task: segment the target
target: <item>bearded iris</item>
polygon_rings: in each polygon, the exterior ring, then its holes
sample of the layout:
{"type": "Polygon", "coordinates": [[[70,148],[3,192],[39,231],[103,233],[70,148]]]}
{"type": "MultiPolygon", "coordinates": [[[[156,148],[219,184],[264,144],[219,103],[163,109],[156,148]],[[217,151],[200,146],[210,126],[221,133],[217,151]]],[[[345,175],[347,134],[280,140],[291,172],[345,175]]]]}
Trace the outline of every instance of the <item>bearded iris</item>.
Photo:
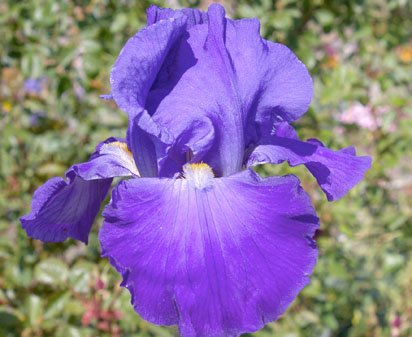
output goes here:
{"type": "Polygon", "coordinates": [[[261,39],[259,32],[259,22],[254,19],[229,20],[220,5],[213,4],[206,13],[193,9],[174,10],[149,7],[147,26],[126,43],[111,72],[112,98],[128,116],[129,123],[126,140],[111,138],[100,144],[88,162],[73,165],[66,173],[67,180],[53,177],[34,193],[31,213],[21,219],[23,227],[31,237],[45,241],[62,241],[70,237],[86,242],[93,221],[110,187],[113,177],[130,177],[114,187],[110,204],[103,211],[104,222],[99,234],[103,254],[124,278],[122,284],[130,291],[134,308],[145,320],[162,325],[178,325],[181,335],[203,337],[237,336],[242,333],[255,331],[280,316],[308,281],[317,259],[317,250],[313,237],[318,225],[318,219],[309,199],[294,175],[262,178],[251,169],[255,164],[288,162],[291,166],[304,164],[316,179],[330,201],[338,199],[359,182],[370,165],[370,158],[357,156],[352,147],[333,152],[316,139],[301,141],[290,124],[306,112],[312,97],[312,81],[305,67],[286,46],[261,39]]]}

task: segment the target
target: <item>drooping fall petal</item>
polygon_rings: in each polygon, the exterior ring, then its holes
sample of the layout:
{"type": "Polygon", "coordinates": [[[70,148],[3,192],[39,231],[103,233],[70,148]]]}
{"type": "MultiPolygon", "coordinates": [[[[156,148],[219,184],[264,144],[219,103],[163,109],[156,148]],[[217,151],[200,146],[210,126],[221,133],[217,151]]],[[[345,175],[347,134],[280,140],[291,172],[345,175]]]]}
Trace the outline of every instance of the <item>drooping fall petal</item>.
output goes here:
{"type": "Polygon", "coordinates": [[[96,151],[88,162],[73,165],[66,173],[67,180],[59,177],[51,178],[34,193],[31,212],[21,218],[22,226],[30,237],[47,242],[58,242],[63,241],[70,237],[87,243],[91,226],[110,187],[113,177],[138,175],[137,170],[133,162],[133,158],[125,143],[114,138],[109,139],[98,145],[96,151]]]}
{"type": "Polygon", "coordinates": [[[100,232],[100,239],[103,253],[123,276],[123,285],[131,291],[133,307],[144,319],[157,324],[168,325],[177,324],[183,337],[198,337],[237,336],[242,333],[256,331],[279,316],[307,283],[316,261],[317,251],[312,238],[318,225],[318,220],[307,196],[301,188],[296,176],[261,178],[249,170],[229,177],[213,178],[201,188],[188,179],[156,179],[146,178],[123,181],[113,192],[111,204],[104,211],[105,222],[100,232]]]}

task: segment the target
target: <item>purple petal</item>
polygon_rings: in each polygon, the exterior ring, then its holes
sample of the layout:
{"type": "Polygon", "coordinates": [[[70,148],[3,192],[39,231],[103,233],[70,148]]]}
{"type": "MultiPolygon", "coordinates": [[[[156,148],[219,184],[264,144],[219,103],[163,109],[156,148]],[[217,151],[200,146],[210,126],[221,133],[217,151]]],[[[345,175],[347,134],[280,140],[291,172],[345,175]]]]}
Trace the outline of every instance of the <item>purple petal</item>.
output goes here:
{"type": "Polygon", "coordinates": [[[189,139],[184,146],[189,147],[194,155],[202,154],[204,161],[212,165],[217,175],[227,175],[239,171],[242,165],[244,144],[243,135],[243,115],[241,102],[236,90],[234,74],[230,58],[225,46],[226,21],[223,8],[217,4],[209,7],[208,18],[208,25],[198,25],[189,30],[189,37],[187,41],[181,44],[175,55],[174,62],[168,68],[168,81],[158,81],[150,93],[148,100],[148,108],[155,122],[168,128],[169,132],[177,139],[190,128],[194,121],[199,120],[209,127],[203,129],[205,138],[214,132],[215,137],[210,137],[210,143],[200,142],[196,139],[189,139]]]}
{"type": "Polygon", "coordinates": [[[247,164],[248,167],[266,163],[278,164],[286,160],[292,166],[304,164],[316,179],[318,183],[326,195],[329,201],[337,200],[343,196],[352,188],[362,180],[365,173],[371,166],[371,158],[367,156],[357,156],[353,147],[346,148],[338,151],[334,151],[325,147],[321,142],[315,139],[311,139],[305,142],[298,139],[294,131],[291,131],[291,126],[278,130],[275,135],[261,139],[259,145],[254,149],[249,158],[247,164]]]}
{"type": "Polygon", "coordinates": [[[34,193],[31,212],[21,218],[22,226],[30,237],[47,242],[58,242],[63,241],[70,237],[87,243],[91,226],[110,187],[113,177],[137,175],[137,170],[133,163],[133,159],[125,143],[114,138],[110,138],[98,146],[90,161],[74,165],[66,172],[67,181],[60,177],[56,177],[49,180],[34,193]]]}
{"type": "Polygon", "coordinates": [[[91,156],[91,160],[87,162],[73,165],[71,169],[80,177],[85,180],[89,180],[128,176],[140,176],[134,160],[133,155],[124,140],[117,139],[112,137],[101,143],[98,146],[95,153],[91,156]]]}
{"type": "Polygon", "coordinates": [[[178,173],[186,161],[181,158],[197,158],[212,165],[217,175],[229,175],[239,171],[242,165],[244,149],[257,140],[263,129],[271,126],[272,119],[295,120],[306,111],[312,97],[312,81],[305,67],[287,47],[264,40],[259,36],[259,22],[255,20],[226,20],[223,6],[212,4],[207,14],[196,10],[180,10],[160,9],[152,5],[148,11],[148,27],[129,40],[116,62],[111,75],[113,96],[117,103],[131,118],[128,141],[142,176],[156,176],[166,170],[168,176],[178,173]],[[156,133],[151,132],[153,124],[164,134],[168,133],[168,142],[156,139],[156,133]],[[190,138],[189,131],[198,119],[203,127],[190,138]],[[146,122],[150,118],[150,130],[145,128],[148,123],[141,123],[142,116],[146,122]],[[208,142],[198,140],[207,138],[208,142]]]}
{"type": "Polygon", "coordinates": [[[38,78],[29,78],[24,81],[24,88],[27,93],[34,95],[39,95],[44,88],[47,84],[48,80],[47,77],[40,77],[38,78]]]}
{"type": "Polygon", "coordinates": [[[101,99],[106,100],[113,100],[113,95],[111,94],[103,94],[99,96],[101,99]]]}
{"type": "Polygon", "coordinates": [[[34,193],[32,205],[32,211],[27,215],[21,218],[22,226],[30,237],[46,242],[60,242],[65,240],[70,237],[87,243],[90,230],[95,217],[99,211],[101,202],[103,201],[110,187],[111,179],[87,181],[73,175],[67,174],[71,177],[67,183],[63,178],[56,177],[49,180],[34,193]]]}
{"type": "MultiPolygon", "coordinates": [[[[157,22],[140,31],[126,43],[114,65],[111,74],[112,95],[119,107],[129,115],[128,143],[133,153],[139,171],[143,177],[157,176],[158,172],[157,165],[157,155],[156,148],[161,147],[164,143],[158,139],[161,128],[153,123],[145,110],[147,96],[150,89],[154,83],[163,64],[169,56],[170,50],[176,41],[180,41],[182,34],[186,32],[186,16],[178,12],[172,17],[157,22]]],[[[154,8],[148,12],[153,12],[154,8]]]]}
{"type": "Polygon", "coordinates": [[[129,289],[135,310],[145,319],[156,324],[169,325],[178,324],[182,337],[232,337],[262,328],[264,324],[277,318],[288,306],[307,283],[316,261],[317,251],[312,238],[318,225],[318,220],[307,196],[300,187],[297,178],[293,176],[260,179],[250,170],[229,177],[212,179],[212,184],[204,189],[195,189],[187,179],[163,179],[143,178],[124,181],[113,191],[111,204],[104,211],[105,222],[100,232],[100,240],[103,253],[123,276],[122,285],[129,289]]]}
{"type": "Polygon", "coordinates": [[[189,161],[193,161],[200,162],[206,152],[211,148],[215,134],[213,125],[209,119],[200,117],[194,120],[190,119],[186,120],[175,120],[184,126],[176,140],[167,129],[158,125],[148,113],[144,111],[133,119],[129,125],[128,141],[134,149],[136,154],[135,158],[137,166],[142,177],[172,177],[181,172],[183,165],[189,161]]]}
{"type": "Polygon", "coordinates": [[[144,110],[133,118],[129,118],[129,126],[127,136],[127,140],[133,153],[136,164],[142,177],[156,177],[159,175],[158,162],[158,158],[164,158],[167,147],[173,142],[173,138],[166,129],[156,124],[146,110],[144,110]]]}
{"type": "Polygon", "coordinates": [[[185,31],[186,21],[186,17],[179,12],[173,17],[166,20],[162,20],[154,24],[147,27],[128,40],[121,52],[112,69],[110,79],[113,97],[120,108],[132,116],[144,110],[147,95],[168,53],[173,45],[181,36],[185,31]]]}
{"type": "Polygon", "coordinates": [[[244,108],[258,124],[263,124],[269,119],[275,118],[290,121],[296,120],[306,112],[310,104],[313,92],[313,85],[312,80],[305,66],[287,46],[262,39],[260,35],[260,22],[256,19],[244,19],[240,20],[227,20],[226,45],[231,57],[236,75],[237,84],[244,108]]]}
{"type": "Polygon", "coordinates": [[[188,43],[181,43],[167,69],[167,80],[157,81],[149,93],[147,107],[155,122],[164,127],[176,138],[187,130],[187,126],[192,120],[207,119],[212,128],[204,131],[207,136],[212,129],[215,135],[207,146],[201,146],[193,140],[189,140],[186,145],[193,152],[202,154],[202,160],[210,164],[218,175],[229,175],[240,170],[243,159],[244,148],[251,142],[257,140],[257,136],[268,124],[272,125],[272,119],[293,120],[301,116],[308,108],[312,94],[312,81],[305,67],[287,47],[263,40],[259,34],[259,24],[257,20],[240,20],[234,21],[225,19],[223,8],[218,5],[211,5],[208,14],[208,25],[198,25],[190,29],[188,43]]]}
{"type": "Polygon", "coordinates": [[[205,12],[196,9],[186,8],[179,10],[175,10],[168,8],[160,8],[152,4],[147,10],[147,27],[161,20],[164,20],[172,18],[178,13],[181,13],[185,15],[187,19],[187,29],[188,29],[195,25],[202,24],[207,22],[207,16],[205,12]]]}
{"type": "Polygon", "coordinates": [[[188,162],[200,162],[204,156],[211,147],[215,136],[215,132],[213,124],[209,119],[200,117],[195,120],[190,120],[186,123],[186,127],[172,144],[169,148],[165,148],[166,151],[158,155],[160,159],[159,164],[160,169],[159,174],[160,177],[172,177],[181,172],[184,164],[188,162]]]}

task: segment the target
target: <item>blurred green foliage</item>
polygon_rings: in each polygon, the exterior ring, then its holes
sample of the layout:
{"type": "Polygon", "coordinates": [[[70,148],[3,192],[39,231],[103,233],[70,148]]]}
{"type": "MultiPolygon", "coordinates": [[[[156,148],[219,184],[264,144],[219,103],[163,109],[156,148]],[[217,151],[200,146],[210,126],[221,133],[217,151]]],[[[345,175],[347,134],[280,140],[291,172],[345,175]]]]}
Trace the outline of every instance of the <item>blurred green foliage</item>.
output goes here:
{"type": "MultiPolygon", "coordinates": [[[[262,23],[261,32],[265,38],[283,43],[291,47],[308,67],[314,79],[315,95],[309,112],[295,125],[303,138],[318,137],[334,149],[355,144],[359,153],[372,155],[374,163],[365,180],[347,196],[338,202],[328,203],[304,168],[289,168],[285,165],[259,167],[262,175],[295,173],[302,177],[321,218],[321,230],[318,236],[320,255],[311,283],[282,317],[253,336],[313,337],[412,336],[412,150],[412,4],[406,0],[333,1],[309,0],[222,1],[231,17],[258,17],[262,23]]],[[[29,239],[20,227],[18,217],[29,211],[31,196],[36,187],[52,176],[61,176],[72,163],[86,160],[96,144],[110,136],[124,136],[127,120],[114,103],[100,100],[98,95],[110,92],[109,75],[110,68],[126,40],[144,25],[148,1],[11,1],[0,2],[0,239],[0,337],[29,336],[84,337],[89,336],[166,337],[178,335],[174,328],[157,327],[143,321],[133,311],[128,292],[119,286],[120,278],[106,260],[100,259],[97,234],[102,218],[97,218],[88,246],[71,241],[60,244],[45,244],[29,239]]],[[[170,0],[153,2],[170,7],[188,6],[206,8],[208,1],[170,0]]]]}

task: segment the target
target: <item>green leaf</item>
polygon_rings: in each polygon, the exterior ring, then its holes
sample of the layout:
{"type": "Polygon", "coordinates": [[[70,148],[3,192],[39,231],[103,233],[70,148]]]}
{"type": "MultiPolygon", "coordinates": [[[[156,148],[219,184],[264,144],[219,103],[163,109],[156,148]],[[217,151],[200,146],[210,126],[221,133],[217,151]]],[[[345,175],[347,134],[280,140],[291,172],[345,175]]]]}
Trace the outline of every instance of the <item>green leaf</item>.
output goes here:
{"type": "Polygon", "coordinates": [[[81,293],[86,293],[90,291],[90,282],[92,270],[96,268],[95,264],[85,261],[79,261],[72,267],[70,273],[69,277],[69,281],[74,290],[81,293]]]}
{"type": "Polygon", "coordinates": [[[70,298],[70,293],[68,292],[62,292],[64,293],[59,293],[48,299],[48,303],[44,316],[45,319],[49,319],[54,318],[60,316],[64,311],[65,306],[68,301],[70,298]]]}
{"type": "Polygon", "coordinates": [[[68,269],[65,263],[61,260],[54,258],[49,258],[44,260],[38,264],[35,268],[34,276],[35,280],[41,283],[50,285],[56,287],[63,285],[66,282],[68,274],[68,269]]]}
{"type": "Polygon", "coordinates": [[[110,31],[114,33],[120,32],[121,31],[127,26],[128,22],[128,16],[124,13],[118,13],[120,14],[116,15],[110,27],[110,31]]]}
{"type": "Polygon", "coordinates": [[[333,13],[328,10],[324,9],[321,9],[317,11],[315,15],[319,23],[323,26],[329,26],[334,23],[334,22],[336,19],[333,13]]]}
{"type": "Polygon", "coordinates": [[[21,313],[14,309],[6,308],[0,308],[0,327],[7,328],[18,327],[16,326],[20,325],[24,316],[21,313]]]}
{"type": "Polygon", "coordinates": [[[28,321],[31,327],[38,326],[41,324],[42,320],[43,308],[43,304],[40,297],[36,295],[29,295],[29,296],[26,301],[26,306],[28,321]]]}
{"type": "Polygon", "coordinates": [[[55,336],[58,337],[85,337],[89,336],[94,335],[89,329],[75,327],[73,326],[65,325],[60,327],[57,331],[55,336]]]}

